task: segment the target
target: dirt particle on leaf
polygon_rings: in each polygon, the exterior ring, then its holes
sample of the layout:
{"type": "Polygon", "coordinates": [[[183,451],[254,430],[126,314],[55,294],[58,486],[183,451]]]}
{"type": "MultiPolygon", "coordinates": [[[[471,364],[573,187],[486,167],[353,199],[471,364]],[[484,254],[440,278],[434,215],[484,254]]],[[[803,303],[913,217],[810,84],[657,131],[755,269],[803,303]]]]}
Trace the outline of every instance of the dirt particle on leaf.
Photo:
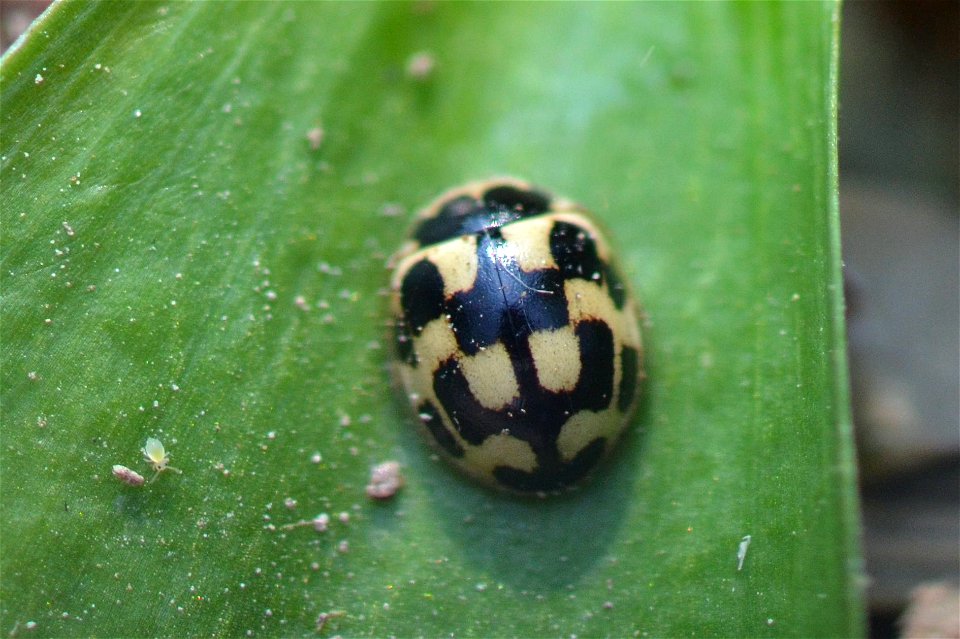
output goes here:
{"type": "Polygon", "coordinates": [[[325,132],[323,128],[318,126],[310,129],[306,134],[306,138],[308,142],[311,151],[316,151],[321,147],[325,136],[325,132]]]}
{"type": "Polygon", "coordinates": [[[382,205],[380,212],[381,216],[391,218],[405,216],[406,214],[406,210],[404,206],[398,203],[389,202],[382,205]]]}
{"type": "Polygon", "coordinates": [[[333,610],[335,611],[321,612],[317,617],[315,623],[315,631],[319,633],[323,630],[327,623],[332,619],[342,617],[347,613],[342,610],[333,610]]]}
{"type": "Polygon", "coordinates": [[[406,68],[407,76],[416,81],[422,82],[427,80],[433,75],[436,68],[436,58],[432,53],[425,51],[414,53],[407,61],[406,68]]]}
{"type": "Polygon", "coordinates": [[[36,629],[38,624],[34,621],[29,621],[22,624],[20,621],[16,621],[13,627],[9,632],[7,636],[13,638],[20,636],[20,630],[32,631],[36,629]]]}
{"type": "Polygon", "coordinates": [[[321,513],[316,517],[312,520],[313,528],[318,532],[325,532],[328,528],[329,523],[330,519],[329,515],[325,513],[321,513]]]}
{"type": "Polygon", "coordinates": [[[112,475],[125,484],[132,486],[142,486],[145,482],[145,478],[135,471],[125,466],[118,464],[112,466],[112,475]]]}
{"type": "MultiPolygon", "coordinates": [[[[328,275],[336,277],[342,276],[343,272],[342,268],[337,266],[332,265],[325,261],[321,261],[317,266],[317,271],[325,275],[328,275]]],[[[327,306],[323,308],[330,308],[327,306]]]]}
{"type": "Polygon", "coordinates": [[[326,532],[328,529],[330,521],[330,516],[326,513],[320,513],[317,516],[310,520],[303,520],[281,526],[279,530],[290,530],[305,526],[312,526],[316,532],[326,532]]]}
{"type": "Polygon", "coordinates": [[[392,498],[399,490],[403,486],[404,481],[399,462],[391,460],[377,465],[371,469],[370,480],[366,488],[366,493],[370,498],[378,500],[387,500],[392,498]]]}

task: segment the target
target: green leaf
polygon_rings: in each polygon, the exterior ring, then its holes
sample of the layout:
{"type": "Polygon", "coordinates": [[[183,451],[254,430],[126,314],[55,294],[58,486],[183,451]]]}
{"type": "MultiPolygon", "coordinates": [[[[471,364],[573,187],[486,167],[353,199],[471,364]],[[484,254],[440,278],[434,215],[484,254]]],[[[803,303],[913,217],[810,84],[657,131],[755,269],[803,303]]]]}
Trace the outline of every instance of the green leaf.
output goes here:
{"type": "Polygon", "coordinates": [[[349,636],[810,636],[863,634],[858,527],[846,375],[836,196],[836,78],[838,7],[834,2],[593,4],[77,3],[55,4],[0,63],[2,336],[2,629],[14,636],[301,636],[338,634],[349,636]],[[560,498],[528,501],[486,492],[433,459],[389,385],[385,303],[386,265],[414,211],[449,186],[499,173],[521,176],[589,206],[612,234],[645,308],[648,382],[637,425],[594,480],[560,498]],[[161,439],[176,468],[139,488],[110,476],[114,463],[151,475],[140,449],[151,435],[161,439]],[[400,460],[408,483],[392,502],[374,504],[363,494],[371,464],[400,460]],[[308,524],[320,512],[332,517],[325,533],[308,524]],[[750,535],[740,570],[737,548],[750,535]]]}

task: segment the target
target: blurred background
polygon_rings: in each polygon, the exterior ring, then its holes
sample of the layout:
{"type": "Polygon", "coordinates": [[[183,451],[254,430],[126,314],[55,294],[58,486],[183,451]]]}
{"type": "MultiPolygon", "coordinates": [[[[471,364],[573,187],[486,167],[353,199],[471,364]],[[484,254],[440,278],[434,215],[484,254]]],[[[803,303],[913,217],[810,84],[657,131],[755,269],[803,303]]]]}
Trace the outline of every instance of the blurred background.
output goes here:
{"type": "MultiPolygon", "coordinates": [[[[952,0],[868,2],[861,0],[843,4],[840,80],[840,182],[852,395],[860,462],[871,637],[960,637],[960,260],[960,3],[952,0]]],[[[45,0],[1,0],[0,5],[0,48],[5,51],[49,3],[45,0]]]]}
{"type": "Polygon", "coordinates": [[[960,166],[960,22],[957,2],[850,2],[844,3],[841,45],[840,88],[840,194],[853,408],[858,440],[872,637],[960,637],[960,595],[957,590],[960,561],[960,367],[960,232],[960,166]]]}

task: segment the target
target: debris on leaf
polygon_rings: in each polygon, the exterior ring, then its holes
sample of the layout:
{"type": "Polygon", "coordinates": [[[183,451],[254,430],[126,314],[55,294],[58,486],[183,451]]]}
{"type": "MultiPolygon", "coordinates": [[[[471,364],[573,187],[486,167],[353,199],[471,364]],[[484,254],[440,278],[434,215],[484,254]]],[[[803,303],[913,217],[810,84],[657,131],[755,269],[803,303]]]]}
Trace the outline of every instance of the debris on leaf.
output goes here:
{"type": "Polygon", "coordinates": [[[399,462],[391,460],[374,466],[371,470],[370,481],[366,488],[366,494],[373,499],[382,500],[386,500],[392,498],[403,485],[404,481],[400,470],[400,466],[399,462]]]}

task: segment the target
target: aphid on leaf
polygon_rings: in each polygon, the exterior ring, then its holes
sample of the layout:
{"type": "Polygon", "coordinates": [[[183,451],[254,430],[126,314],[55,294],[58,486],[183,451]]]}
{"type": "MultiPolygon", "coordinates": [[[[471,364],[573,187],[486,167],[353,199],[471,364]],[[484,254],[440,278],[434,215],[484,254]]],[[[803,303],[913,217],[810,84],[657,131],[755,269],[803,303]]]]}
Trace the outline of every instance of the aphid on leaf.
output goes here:
{"type": "Polygon", "coordinates": [[[169,460],[169,456],[166,452],[162,442],[155,438],[148,438],[143,449],[145,460],[149,462],[151,466],[156,472],[151,481],[155,480],[160,473],[167,470],[173,471],[179,474],[183,471],[168,465],[169,460]]]}

